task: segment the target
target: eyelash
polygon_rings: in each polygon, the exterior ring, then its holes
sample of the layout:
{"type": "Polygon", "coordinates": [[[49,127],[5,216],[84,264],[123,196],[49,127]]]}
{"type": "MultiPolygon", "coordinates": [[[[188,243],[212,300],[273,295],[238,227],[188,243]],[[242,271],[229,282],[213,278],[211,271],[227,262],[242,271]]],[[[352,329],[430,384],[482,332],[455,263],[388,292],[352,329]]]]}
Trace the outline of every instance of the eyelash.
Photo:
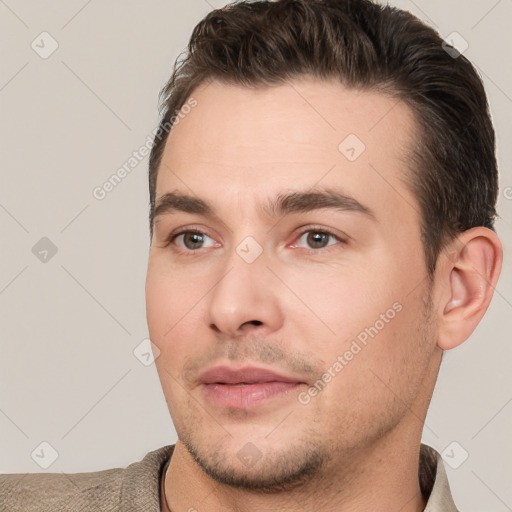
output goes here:
{"type": "MultiPolygon", "coordinates": [[[[305,234],[311,232],[324,234],[334,238],[340,243],[346,244],[347,240],[342,238],[328,229],[320,226],[308,226],[304,228],[297,234],[296,239],[298,240],[305,234]]],[[[201,230],[191,227],[171,234],[167,239],[164,247],[167,247],[174,243],[175,240],[178,236],[189,233],[194,233],[209,236],[208,234],[201,230]]],[[[185,250],[176,246],[175,252],[188,256],[195,256],[200,252],[202,248],[196,249],[187,249],[185,250]]],[[[337,244],[333,244],[326,247],[317,249],[313,249],[299,248],[309,254],[329,251],[330,249],[335,248],[337,244]]]]}

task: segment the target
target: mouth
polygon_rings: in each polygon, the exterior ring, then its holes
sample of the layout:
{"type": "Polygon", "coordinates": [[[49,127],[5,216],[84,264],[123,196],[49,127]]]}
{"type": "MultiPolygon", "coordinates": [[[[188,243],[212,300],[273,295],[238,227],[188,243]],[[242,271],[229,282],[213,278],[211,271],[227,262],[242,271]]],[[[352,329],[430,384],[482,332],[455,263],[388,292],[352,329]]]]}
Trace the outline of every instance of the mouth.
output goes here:
{"type": "Polygon", "coordinates": [[[206,398],[209,402],[223,408],[238,409],[250,409],[274,399],[281,397],[287,393],[307,384],[298,378],[277,373],[271,370],[253,367],[246,367],[239,369],[234,369],[224,366],[212,367],[201,375],[199,381],[206,398]]]}

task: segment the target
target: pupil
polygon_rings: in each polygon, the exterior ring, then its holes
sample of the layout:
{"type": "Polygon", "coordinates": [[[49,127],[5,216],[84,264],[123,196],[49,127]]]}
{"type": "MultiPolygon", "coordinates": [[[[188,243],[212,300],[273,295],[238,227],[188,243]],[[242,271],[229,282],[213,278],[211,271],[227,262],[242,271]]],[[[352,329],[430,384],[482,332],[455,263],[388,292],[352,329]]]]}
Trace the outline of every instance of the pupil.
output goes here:
{"type": "Polygon", "coordinates": [[[315,232],[311,233],[310,232],[308,243],[316,248],[324,246],[323,242],[325,242],[327,238],[327,234],[323,233],[315,232]]]}
{"type": "Polygon", "coordinates": [[[197,249],[196,245],[201,245],[202,241],[202,235],[197,233],[189,233],[185,238],[185,244],[188,248],[197,249]],[[191,243],[187,243],[187,241],[189,242],[191,243]]]}

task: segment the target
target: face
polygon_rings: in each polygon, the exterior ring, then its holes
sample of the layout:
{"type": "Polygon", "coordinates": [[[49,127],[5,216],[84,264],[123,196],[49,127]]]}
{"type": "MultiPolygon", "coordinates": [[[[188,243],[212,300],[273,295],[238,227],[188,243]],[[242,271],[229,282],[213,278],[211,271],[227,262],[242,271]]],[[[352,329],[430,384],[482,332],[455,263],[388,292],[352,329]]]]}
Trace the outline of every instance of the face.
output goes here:
{"type": "Polygon", "coordinates": [[[161,351],[155,363],[178,436],[200,467],[215,480],[239,487],[270,490],[295,485],[317,473],[346,469],[353,457],[400,429],[417,436],[422,424],[407,411],[427,401],[424,379],[431,372],[435,343],[435,326],[426,307],[429,287],[421,242],[418,202],[402,181],[407,172],[407,152],[416,128],[408,107],[379,93],[348,90],[338,83],[303,78],[286,85],[252,89],[213,82],[194,91],[195,104],[170,132],[158,174],[156,191],[157,205],[146,283],[147,317],[151,340],[161,351]]]}

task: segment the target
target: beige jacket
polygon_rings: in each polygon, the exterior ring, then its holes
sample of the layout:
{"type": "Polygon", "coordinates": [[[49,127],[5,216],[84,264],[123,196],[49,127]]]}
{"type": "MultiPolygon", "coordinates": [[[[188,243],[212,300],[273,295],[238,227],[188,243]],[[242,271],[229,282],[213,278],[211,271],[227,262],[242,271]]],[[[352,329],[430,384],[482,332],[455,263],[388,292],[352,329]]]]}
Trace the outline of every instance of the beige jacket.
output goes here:
{"type": "MultiPolygon", "coordinates": [[[[70,473],[14,474],[0,475],[0,512],[7,512],[139,512],[160,512],[160,493],[161,479],[167,463],[173,452],[174,445],[170,445],[148,453],[141,461],[134,463],[123,469],[119,468],[87,473],[70,473]]],[[[426,445],[422,445],[420,459],[420,482],[425,494],[431,494],[424,512],[458,512],[451,496],[446,474],[441,457],[436,451],[426,445]]]]}

